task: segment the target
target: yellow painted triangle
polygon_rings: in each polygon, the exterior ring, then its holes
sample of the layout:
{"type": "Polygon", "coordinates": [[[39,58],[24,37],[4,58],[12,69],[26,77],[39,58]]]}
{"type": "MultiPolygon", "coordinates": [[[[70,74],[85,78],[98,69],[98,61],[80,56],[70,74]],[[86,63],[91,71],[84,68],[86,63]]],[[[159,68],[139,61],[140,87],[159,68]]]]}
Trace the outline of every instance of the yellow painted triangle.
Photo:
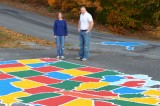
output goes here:
{"type": "Polygon", "coordinates": [[[92,103],[93,105],[93,101],[89,99],[79,98],[75,100],[74,100],[63,105],[60,106],[78,106],[78,104],[81,106],[93,106],[92,103]]]}

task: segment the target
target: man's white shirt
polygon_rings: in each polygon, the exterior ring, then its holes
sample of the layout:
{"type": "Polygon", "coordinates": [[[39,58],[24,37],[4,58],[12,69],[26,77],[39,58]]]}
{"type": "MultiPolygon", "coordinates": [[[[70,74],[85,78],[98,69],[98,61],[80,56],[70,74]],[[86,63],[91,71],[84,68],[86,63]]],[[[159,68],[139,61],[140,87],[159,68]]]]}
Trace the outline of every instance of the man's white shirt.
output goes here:
{"type": "Polygon", "coordinates": [[[81,14],[80,17],[80,29],[83,30],[88,30],[89,28],[90,22],[94,20],[93,19],[91,15],[91,13],[90,15],[87,11],[85,14],[81,14]]]}

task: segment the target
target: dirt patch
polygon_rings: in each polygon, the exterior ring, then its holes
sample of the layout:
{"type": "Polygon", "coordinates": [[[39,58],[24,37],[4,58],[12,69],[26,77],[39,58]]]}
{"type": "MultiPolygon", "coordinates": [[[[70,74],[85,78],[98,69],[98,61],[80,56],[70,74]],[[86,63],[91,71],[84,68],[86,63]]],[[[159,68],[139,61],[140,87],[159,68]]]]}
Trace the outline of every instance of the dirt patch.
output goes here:
{"type": "Polygon", "coordinates": [[[50,47],[55,47],[55,43],[50,41],[45,40],[35,37],[19,33],[13,31],[5,28],[4,27],[0,27],[0,48],[20,48],[27,49],[31,48],[27,45],[25,45],[21,42],[31,42],[37,44],[41,46],[50,47]]]}
{"type": "Polygon", "coordinates": [[[152,31],[148,31],[148,33],[151,33],[153,35],[159,35],[158,37],[160,37],[160,31],[160,26],[158,27],[152,31]]]}

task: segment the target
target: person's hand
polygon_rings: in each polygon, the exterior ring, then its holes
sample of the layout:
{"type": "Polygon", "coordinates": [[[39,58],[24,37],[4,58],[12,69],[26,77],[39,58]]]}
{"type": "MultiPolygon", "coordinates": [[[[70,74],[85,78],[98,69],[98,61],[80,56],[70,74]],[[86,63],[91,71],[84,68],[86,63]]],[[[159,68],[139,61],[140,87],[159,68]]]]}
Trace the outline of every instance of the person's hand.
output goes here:
{"type": "Polygon", "coordinates": [[[64,36],[67,38],[69,36],[64,36]]]}
{"type": "Polygon", "coordinates": [[[80,29],[78,29],[78,32],[80,32],[80,29]]]}
{"type": "Polygon", "coordinates": [[[57,38],[57,36],[53,36],[56,38],[57,38]]]}
{"type": "Polygon", "coordinates": [[[88,30],[84,33],[89,33],[91,31],[88,30]]]}

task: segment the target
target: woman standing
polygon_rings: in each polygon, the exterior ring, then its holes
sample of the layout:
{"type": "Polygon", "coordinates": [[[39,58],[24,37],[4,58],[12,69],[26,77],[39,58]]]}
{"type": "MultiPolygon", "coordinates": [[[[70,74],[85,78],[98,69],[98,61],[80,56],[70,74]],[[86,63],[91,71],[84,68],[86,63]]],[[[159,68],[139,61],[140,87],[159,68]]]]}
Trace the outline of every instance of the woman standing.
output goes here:
{"type": "Polygon", "coordinates": [[[55,58],[59,59],[63,59],[61,60],[65,59],[64,53],[65,49],[64,50],[65,41],[65,37],[69,36],[68,35],[67,23],[66,22],[63,18],[63,16],[61,12],[58,12],[57,16],[57,20],[55,20],[54,25],[54,29],[53,27],[54,32],[55,40],[56,38],[57,53],[57,57],[55,58]]]}

